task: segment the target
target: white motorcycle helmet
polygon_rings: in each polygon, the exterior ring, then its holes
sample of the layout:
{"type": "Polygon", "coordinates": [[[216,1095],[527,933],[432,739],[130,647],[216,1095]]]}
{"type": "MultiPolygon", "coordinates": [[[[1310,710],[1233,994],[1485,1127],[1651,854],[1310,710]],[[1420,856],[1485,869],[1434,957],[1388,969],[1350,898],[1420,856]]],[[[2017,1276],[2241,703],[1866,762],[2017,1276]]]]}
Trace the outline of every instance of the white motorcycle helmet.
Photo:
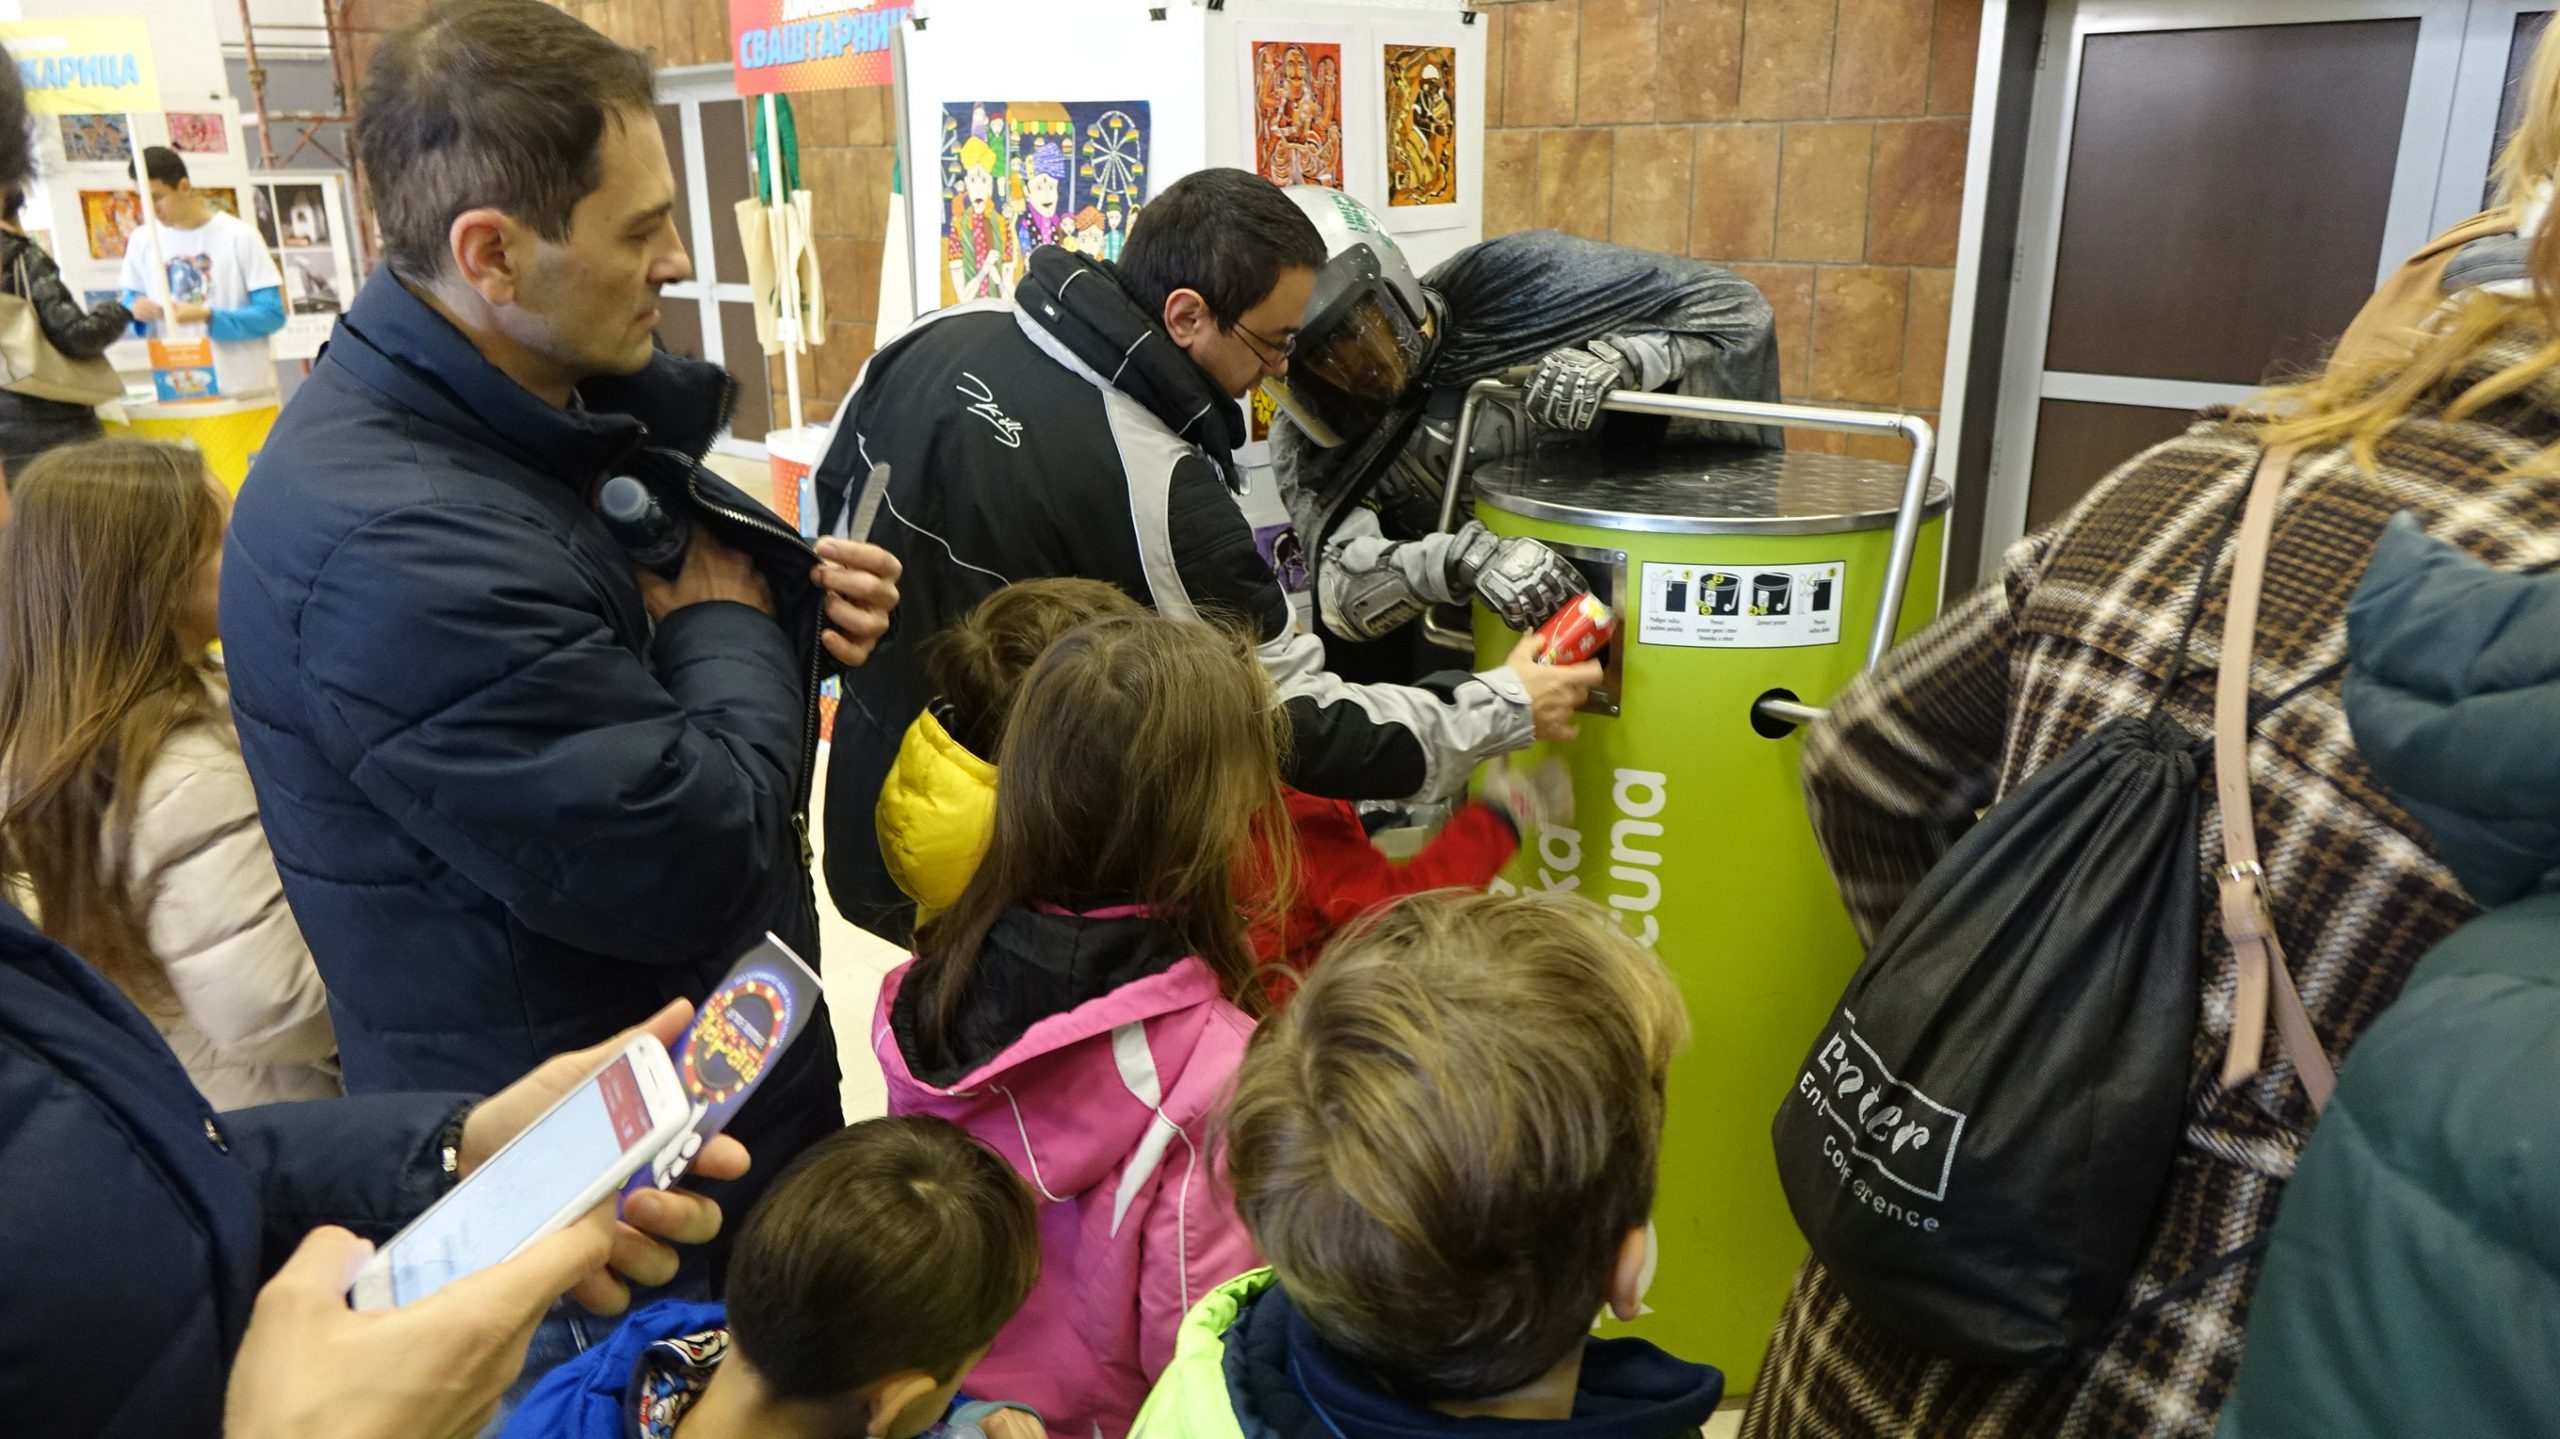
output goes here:
{"type": "Polygon", "coordinates": [[[1286,377],[1263,380],[1264,389],[1313,441],[1332,448],[1357,439],[1378,425],[1415,382],[1430,354],[1434,328],[1430,298],[1401,251],[1370,208],[1338,190],[1296,185],[1283,191],[1318,228],[1328,255],[1301,323],[1286,377]]]}

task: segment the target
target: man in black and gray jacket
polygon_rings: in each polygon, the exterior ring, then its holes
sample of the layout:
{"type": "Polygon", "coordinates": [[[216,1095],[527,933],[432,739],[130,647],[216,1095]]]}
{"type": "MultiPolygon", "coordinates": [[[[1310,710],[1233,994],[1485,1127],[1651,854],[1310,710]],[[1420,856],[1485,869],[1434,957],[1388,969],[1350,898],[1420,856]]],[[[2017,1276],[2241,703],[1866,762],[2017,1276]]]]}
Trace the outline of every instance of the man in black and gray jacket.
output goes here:
{"type": "Polygon", "coordinates": [[[1479,762],[1571,731],[1571,714],[1599,678],[1599,665],[1537,666],[1527,640],[1502,667],[1407,685],[1349,685],[1326,670],[1320,642],[1292,630],[1290,609],[1236,502],[1243,412],[1234,401],[1263,379],[1282,377],[1326,247],[1314,226],[1274,185],[1245,171],[1218,169],[1185,176],[1148,204],[1116,266],[1050,247],[1035,252],[1014,301],[966,305],[930,315],[872,358],[838,414],[817,478],[824,532],[836,532],[873,464],[889,464],[893,478],[869,538],[903,562],[896,622],[865,668],[849,676],[830,763],[826,870],[833,899],[850,920],[895,939],[909,933],[912,906],[885,874],[874,831],[874,803],[905,732],[931,698],[921,664],[926,643],[999,587],[1018,580],[1059,575],[1105,579],[1169,616],[1222,612],[1250,624],[1294,726],[1288,782],[1313,794],[1352,799],[1431,801],[1456,794],[1479,762]]]}

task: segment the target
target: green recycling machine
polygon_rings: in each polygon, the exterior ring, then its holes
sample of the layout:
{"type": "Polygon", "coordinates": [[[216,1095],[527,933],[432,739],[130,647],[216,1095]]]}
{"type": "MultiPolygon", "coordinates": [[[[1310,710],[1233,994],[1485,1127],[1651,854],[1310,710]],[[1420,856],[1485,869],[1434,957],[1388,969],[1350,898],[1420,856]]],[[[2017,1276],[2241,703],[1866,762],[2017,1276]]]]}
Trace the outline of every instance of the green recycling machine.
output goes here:
{"type": "MultiPolygon", "coordinates": [[[[1661,1260],[1644,1315],[1625,1328],[1687,1359],[1719,1365],[1736,1393],[1751,1386],[1805,1248],[1775,1176],[1769,1125],[1812,1039],[1863,953],[1810,828],[1801,786],[1802,723],[1891,644],[1935,615],[1948,487],[1929,478],[1935,439],[1916,416],[1618,392],[1609,410],[1899,437],[1911,447],[1908,465],[1793,450],[1667,448],[1633,464],[1582,447],[1528,453],[1474,473],[1475,516],[1499,535],[1537,538],[1579,566],[1622,624],[1574,742],[1534,747],[1514,763],[1560,758],[1573,775],[1574,817],[1528,840],[1496,888],[1572,890],[1605,905],[1668,964],[1686,999],[1694,1037],[1672,1071],[1655,1215],[1661,1260]]],[[[1499,665],[1519,638],[1478,605],[1472,644],[1480,668],[1499,665]]],[[[1518,393],[1487,381],[1470,396],[1456,451],[1463,458],[1477,407],[1518,393]]],[[[1454,520],[1464,460],[1454,463],[1443,516],[1454,520]]],[[[1435,639],[1466,643],[1435,622],[1435,639]]]]}

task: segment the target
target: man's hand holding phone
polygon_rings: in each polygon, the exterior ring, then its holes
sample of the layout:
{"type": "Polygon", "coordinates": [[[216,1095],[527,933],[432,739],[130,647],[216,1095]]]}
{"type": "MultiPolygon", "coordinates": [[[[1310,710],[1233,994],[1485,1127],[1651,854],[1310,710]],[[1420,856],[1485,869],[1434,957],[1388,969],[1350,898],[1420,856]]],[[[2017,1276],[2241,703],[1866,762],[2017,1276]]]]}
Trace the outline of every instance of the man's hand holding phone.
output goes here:
{"type": "MultiPolygon", "coordinates": [[[[677,1189],[632,1194],[617,1221],[611,1197],[513,1256],[455,1279],[413,1303],[361,1312],[348,1307],[347,1292],[376,1257],[373,1246],[338,1227],[316,1229],[261,1293],[232,1369],[225,1409],[225,1439],[385,1439],[476,1435],[520,1370],[534,1329],[564,1293],[600,1313],[618,1312],[629,1303],[625,1282],[663,1284],[678,1262],[670,1244],[705,1242],[718,1232],[722,1218],[715,1202],[677,1189]]],[[[600,1045],[556,1057],[470,1111],[462,1128],[456,1166],[466,1179],[646,1034],[664,1045],[682,1035],[692,1016],[692,1005],[678,1000],[643,1024],[600,1045]]],[[[724,1134],[704,1144],[689,1171],[712,1179],[738,1178],[750,1167],[745,1146],[724,1134]]]]}
{"type": "Polygon", "coordinates": [[[609,1202],[503,1263],[463,1277],[414,1305],[368,1312],[350,1310],[344,1295],[375,1250],[344,1229],[325,1227],[308,1234],[292,1258],[261,1291],[230,1373],[224,1412],[224,1439],[464,1439],[479,1432],[521,1370],[533,1331],[565,1289],[596,1276],[614,1246],[609,1202]]]}
{"type": "MultiPolygon", "coordinates": [[[[643,1191],[629,1196],[614,1227],[609,1265],[582,1278],[567,1295],[597,1315],[618,1315],[629,1305],[629,1285],[656,1286],[672,1280],[679,1259],[672,1245],[705,1244],[719,1233],[723,1218],[715,1202],[680,1189],[643,1191]]],[[[678,999],[635,1028],[599,1045],[554,1057],[473,1109],[466,1119],[457,1156],[460,1177],[467,1179],[504,1145],[579,1086],[612,1056],[645,1032],[672,1047],[692,1020],[694,1006],[678,999]]],[[[751,1156],[737,1139],[721,1134],[706,1143],[690,1165],[689,1175],[710,1180],[734,1179],[748,1173],[751,1156]]]]}

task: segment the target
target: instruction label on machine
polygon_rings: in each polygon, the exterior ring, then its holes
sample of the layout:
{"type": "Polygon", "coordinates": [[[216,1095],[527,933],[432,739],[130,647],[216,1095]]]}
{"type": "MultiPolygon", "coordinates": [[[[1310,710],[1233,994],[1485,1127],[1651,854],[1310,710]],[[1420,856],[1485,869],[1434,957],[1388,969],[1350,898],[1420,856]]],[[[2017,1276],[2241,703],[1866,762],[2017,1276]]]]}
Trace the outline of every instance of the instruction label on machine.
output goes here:
{"type": "Polygon", "coordinates": [[[1637,636],[1641,643],[1710,648],[1773,648],[1823,646],[1840,642],[1839,616],[1845,604],[1845,564],[1834,562],[1746,566],[1726,569],[1695,565],[1643,563],[1637,636]]]}

